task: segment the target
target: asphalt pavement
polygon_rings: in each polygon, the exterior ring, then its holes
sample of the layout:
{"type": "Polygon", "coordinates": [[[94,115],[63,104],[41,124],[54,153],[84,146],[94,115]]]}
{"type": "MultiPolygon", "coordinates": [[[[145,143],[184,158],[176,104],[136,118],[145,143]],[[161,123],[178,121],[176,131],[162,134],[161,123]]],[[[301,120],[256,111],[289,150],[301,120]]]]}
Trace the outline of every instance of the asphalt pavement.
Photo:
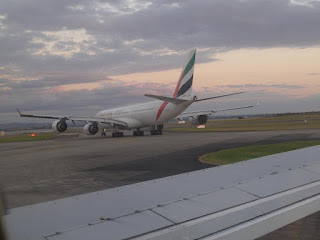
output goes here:
{"type": "Polygon", "coordinates": [[[151,136],[147,132],[145,136],[133,137],[131,132],[125,132],[126,136],[122,138],[117,138],[68,134],[50,140],[12,143],[0,143],[0,181],[3,187],[9,208],[27,205],[115,187],[196,170],[213,166],[198,162],[198,157],[207,153],[242,146],[303,140],[320,139],[320,130],[286,130],[281,131],[231,132],[206,132],[202,133],[166,132],[161,136],[151,136]]]}

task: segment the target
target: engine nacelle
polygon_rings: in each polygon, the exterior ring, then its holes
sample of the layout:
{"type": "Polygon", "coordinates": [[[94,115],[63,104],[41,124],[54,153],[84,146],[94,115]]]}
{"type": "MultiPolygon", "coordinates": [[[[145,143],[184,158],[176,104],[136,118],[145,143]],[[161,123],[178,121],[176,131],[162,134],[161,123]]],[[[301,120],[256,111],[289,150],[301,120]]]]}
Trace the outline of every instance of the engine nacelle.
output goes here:
{"type": "Polygon", "coordinates": [[[193,125],[201,125],[206,123],[207,122],[208,116],[206,115],[200,115],[196,116],[193,116],[189,118],[190,123],[193,125]]]}
{"type": "Polygon", "coordinates": [[[83,132],[87,135],[95,135],[98,131],[99,130],[97,124],[89,123],[90,124],[86,124],[83,129],[83,132]]]}
{"type": "Polygon", "coordinates": [[[59,120],[57,120],[53,122],[52,125],[52,129],[56,132],[62,133],[63,132],[67,130],[67,125],[65,121],[59,120]]]}

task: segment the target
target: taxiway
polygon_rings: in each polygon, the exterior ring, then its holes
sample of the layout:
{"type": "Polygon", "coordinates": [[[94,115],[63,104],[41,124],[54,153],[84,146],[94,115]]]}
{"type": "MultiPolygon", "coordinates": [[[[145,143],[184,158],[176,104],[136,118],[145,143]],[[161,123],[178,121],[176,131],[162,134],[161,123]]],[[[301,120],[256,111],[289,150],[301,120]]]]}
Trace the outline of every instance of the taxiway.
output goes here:
{"type": "Polygon", "coordinates": [[[167,131],[161,136],[155,136],[147,135],[143,137],[133,137],[128,131],[126,138],[114,139],[110,137],[65,135],[49,140],[0,144],[0,181],[3,187],[9,208],[21,206],[115,187],[196,170],[212,166],[197,162],[198,157],[203,154],[229,148],[258,144],[276,143],[290,141],[320,139],[320,130],[286,130],[280,131],[232,132],[205,132],[201,133],[173,132],[167,131]]]}

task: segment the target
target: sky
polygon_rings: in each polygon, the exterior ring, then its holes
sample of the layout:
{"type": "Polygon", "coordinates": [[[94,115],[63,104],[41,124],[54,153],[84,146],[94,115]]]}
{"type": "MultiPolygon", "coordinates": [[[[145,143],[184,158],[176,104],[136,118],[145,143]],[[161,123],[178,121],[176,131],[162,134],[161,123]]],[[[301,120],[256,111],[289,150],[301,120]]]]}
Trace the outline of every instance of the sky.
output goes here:
{"type": "Polygon", "coordinates": [[[108,1],[58,0],[51,1],[35,0],[23,1],[5,0],[0,3],[0,123],[21,122],[35,122],[35,119],[20,119],[16,111],[16,107],[27,112],[37,114],[60,114],[86,116],[92,116],[99,110],[150,101],[144,93],[172,96],[187,52],[195,48],[197,49],[193,91],[198,98],[218,95],[241,91],[247,92],[233,97],[219,99],[192,105],[190,110],[217,109],[236,107],[262,101],[262,105],[253,109],[239,110],[232,114],[246,114],[313,111],[320,111],[320,0],[184,0],[142,0],[112,0],[108,1]]]}

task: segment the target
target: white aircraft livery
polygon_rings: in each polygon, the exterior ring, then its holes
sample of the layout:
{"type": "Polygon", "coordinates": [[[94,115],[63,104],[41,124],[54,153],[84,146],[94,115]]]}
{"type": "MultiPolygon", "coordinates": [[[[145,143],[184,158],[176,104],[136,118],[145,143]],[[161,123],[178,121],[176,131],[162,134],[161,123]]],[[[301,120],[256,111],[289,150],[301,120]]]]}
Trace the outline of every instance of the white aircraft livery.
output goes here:
{"type": "MultiPolygon", "coordinates": [[[[22,113],[17,109],[21,117],[56,119],[52,125],[53,130],[57,132],[64,132],[67,128],[66,120],[87,122],[83,129],[84,133],[88,135],[95,135],[102,129],[113,127],[112,137],[123,137],[123,133],[119,130],[134,129],[133,134],[135,136],[141,136],[145,134],[140,128],[151,127],[151,135],[162,135],[163,124],[173,119],[179,119],[189,117],[190,122],[194,125],[206,124],[208,116],[219,111],[225,111],[253,107],[254,105],[240,107],[227,109],[215,110],[206,110],[190,112],[184,112],[192,103],[239,94],[244,92],[240,92],[200,99],[192,95],[192,87],[194,75],[194,70],[196,50],[193,50],[188,53],[186,62],[184,66],[172,97],[145,94],[145,96],[156,99],[157,101],[118,108],[100,111],[93,117],[57,116],[59,115],[35,115],[22,113]]],[[[102,130],[102,136],[104,133],[102,130]]]]}

